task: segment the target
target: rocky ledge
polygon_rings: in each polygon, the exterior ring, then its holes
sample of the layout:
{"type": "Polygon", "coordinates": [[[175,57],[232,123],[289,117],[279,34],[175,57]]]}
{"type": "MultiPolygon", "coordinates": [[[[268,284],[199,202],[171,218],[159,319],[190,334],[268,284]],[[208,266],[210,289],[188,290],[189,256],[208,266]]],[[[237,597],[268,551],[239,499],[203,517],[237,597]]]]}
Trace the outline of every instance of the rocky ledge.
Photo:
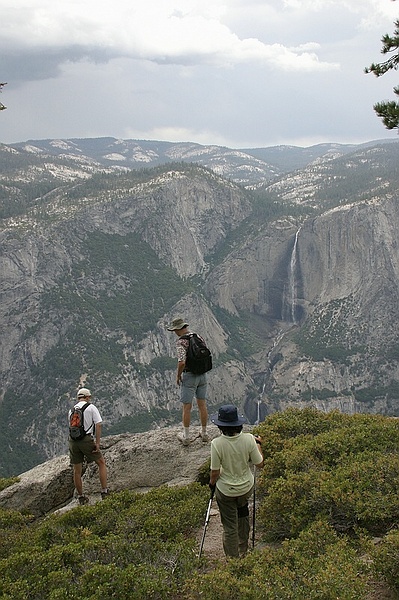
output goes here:
{"type": "MultiPolygon", "coordinates": [[[[196,480],[200,469],[210,456],[210,443],[203,443],[199,435],[199,427],[192,427],[192,443],[188,446],[182,446],[177,439],[177,433],[182,429],[178,426],[153,430],[144,433],[124,434],[102,438],[101,448],[107,464],[109,489],[114,492],[126,489],[141,492],[163,485],[185,485],[196,480]]],[[[27,512],[38,517],[54,511],[63,511],[76,505],[77,501],[74,497],[73,476],[68,454],[50,460],[20,475],[18,482],[0,492],[0,507],[27,512]]],[[[84,492],[91,497],[89,502],[93,503],[100,499],[100,489],[97,465],[91,464],[85,470],[83,478],[84,492]]],[[[208,430],[211,438],[215,437],[220,433],[216,426],[210,426],[208,430]]]]}

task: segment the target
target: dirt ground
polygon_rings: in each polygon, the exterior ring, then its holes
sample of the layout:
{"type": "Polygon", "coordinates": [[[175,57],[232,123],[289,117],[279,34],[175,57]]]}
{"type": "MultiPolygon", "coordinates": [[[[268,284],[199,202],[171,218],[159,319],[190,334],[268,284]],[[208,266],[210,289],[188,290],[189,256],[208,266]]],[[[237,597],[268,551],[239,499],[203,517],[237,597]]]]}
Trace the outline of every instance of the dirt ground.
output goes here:
{"type": "MultiPolygon", "coordinates": [[[[221,525],[219,511],[215,500],[213,500],[212,507],[210,513],[210,519],[207,528],[202,552],[202,556],[215,563],[221,560],[224,560],[224,554],[222,544],[222,527],[221,525]]],[[[204,531],[204,527],[197,533],[198,548],[200,548],[201,543],[204,531]]],[[[205,521],[205,514],[204,516],[204,523],[205,521]]]]}

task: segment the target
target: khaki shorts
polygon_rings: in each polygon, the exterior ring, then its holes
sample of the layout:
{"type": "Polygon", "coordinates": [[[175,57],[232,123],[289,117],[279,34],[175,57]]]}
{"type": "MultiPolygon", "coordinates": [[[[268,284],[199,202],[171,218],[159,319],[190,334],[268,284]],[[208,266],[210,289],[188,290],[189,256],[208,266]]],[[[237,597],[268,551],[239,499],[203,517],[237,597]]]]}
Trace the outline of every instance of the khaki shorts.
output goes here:
{"type": "Polygon", "coordinates": [[[84,457],[88,463],[94,462],[100,459],[102,455],[101,451],[93,453],[93,451],[95,448],[95,443],[93,438],[91,435],[87,435],[81,440],[73,440],[69,439],[69,452],[71,464],[82,464],[84,461],[84,457]]]}
{"type": "Polygon", "coordinates": [[[207,384],[207,374],[194,374],[190,372],[183,372],[182,377],[182,383],[180,387],[180,399],[183,404],[192,404],[194,398],[201,400],[206,400],[207,384]]]}

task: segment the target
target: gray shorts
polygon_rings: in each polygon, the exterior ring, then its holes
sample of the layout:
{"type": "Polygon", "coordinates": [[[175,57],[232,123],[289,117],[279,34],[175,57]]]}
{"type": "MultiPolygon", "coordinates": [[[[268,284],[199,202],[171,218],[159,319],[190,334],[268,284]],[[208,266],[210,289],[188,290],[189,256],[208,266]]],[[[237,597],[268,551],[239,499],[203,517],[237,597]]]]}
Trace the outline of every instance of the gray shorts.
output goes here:
{"type": "Polygon", "coordinates": [[[93,453],[95,446],[94,438],[90,435],[86,435],[82,440],[73,440],[69,439],[69,452],[71,464],[82,464],[84,461],[84,457],[88,463],[94,462],[98,460],[102,457],[101,451],[93,453]]]}
{"type": "Polygon", "coordinates": [[[180,399],[183,404],[192,404],[194,398],[201,400],[206,400],[207,384],[207,374],[196,375],[192,373],[188,372],[183,372],[182,376],[181,391],[180,389],[181,395],[180,399]]]}

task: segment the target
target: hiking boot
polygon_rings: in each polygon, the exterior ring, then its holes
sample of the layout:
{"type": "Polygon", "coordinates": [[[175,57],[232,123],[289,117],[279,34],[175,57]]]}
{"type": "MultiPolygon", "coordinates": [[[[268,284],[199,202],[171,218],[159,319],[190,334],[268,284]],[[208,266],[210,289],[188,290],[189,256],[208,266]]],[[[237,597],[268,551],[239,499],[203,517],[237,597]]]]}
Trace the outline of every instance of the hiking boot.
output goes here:
{"type": "Polygon", "coordinates": [[[83,495],[82,496],[78,496],[78,500],[80,505],[84,505],[89,503],[89,498],[87,496],[83,495]]]}
{"type": "Polygon", "coordinates": [[[101,491],[101,499],[103,500],[107,498],[110,494],[109,490],[105,491],[101,491]]]}
{"type": "Polygon", "coordinates": [[[188,446],[190,443],[190,439],[185,437],[182,433],[179,433],[177,436],[178,440],[182,443],[183,446],[188,446]]]}
{"type": "Polygon", "coordinates": [[[200,436],[201,438],[204,443],[209,441],[210,439],[209,435],[206,433],[202,433],[201,431],[200,436]]]}

